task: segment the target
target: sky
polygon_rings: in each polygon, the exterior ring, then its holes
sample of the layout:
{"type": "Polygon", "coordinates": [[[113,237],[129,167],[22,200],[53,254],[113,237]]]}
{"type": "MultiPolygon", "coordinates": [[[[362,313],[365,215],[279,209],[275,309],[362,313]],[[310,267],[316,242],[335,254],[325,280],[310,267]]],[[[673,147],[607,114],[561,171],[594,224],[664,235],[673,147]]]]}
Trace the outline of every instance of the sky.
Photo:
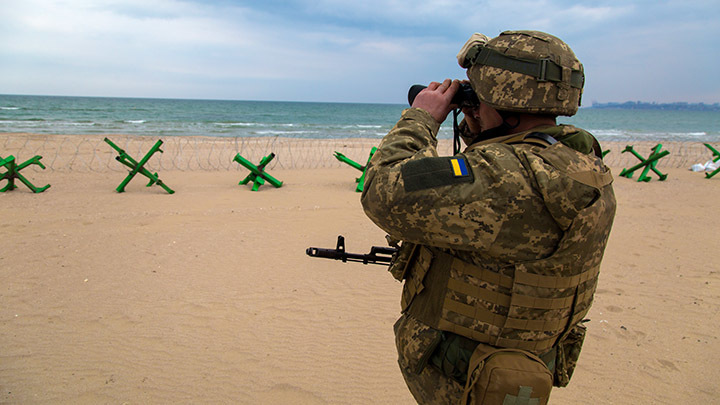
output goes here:
{"type": "Polygon", "coordinates": [[[618,1],[540,0],[440,0],[388,1],[306,0],[285,1],[269,0],[0,0],[0,94],[18,94],[208,99],[382,103],[406,103],[409,85],[452,78],[465,79],[465,71],[457,65],[456,54],[474,31],[493,37],[505,30],[528,29],[549,32],[568,43],[585,67],[586,77],[583,106],[596,102],[720,102],[720,0],[622,0],[618,1]]]}

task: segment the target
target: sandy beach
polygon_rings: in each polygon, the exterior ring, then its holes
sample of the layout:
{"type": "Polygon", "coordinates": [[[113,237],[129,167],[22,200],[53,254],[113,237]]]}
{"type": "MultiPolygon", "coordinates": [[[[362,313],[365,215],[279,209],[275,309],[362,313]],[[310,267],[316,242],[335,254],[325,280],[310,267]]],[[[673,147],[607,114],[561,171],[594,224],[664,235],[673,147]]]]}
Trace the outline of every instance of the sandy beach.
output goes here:
{"type": "MultiPolygon", "coordinates": [[[[0,196],[0,404],[65,404],[230,403],[253,404],[414,404],[397,367],[392,325],[398,316],[401,285],[388,274],[385,267],[310,258],[304,253],[307,246],[334,247],[337,235],[345,235],[348,251],[366,253],[372,245],[385,245],[384,233],[363,214],[354,180],[360,173],[349,167],[292,168],[287,165],[271,166],[270,173],[285,183],[280,189],[264,184],[257,193],[237,184],[248,172],[242,169],[194,170],[159,167],[160,178],[177,192],[171,195],[137,176],[122,194],[114,190],[126,174],[121,170],[28,169],[24,174],[37,186],[52,184],[46,192],[35,195],[24,186],[0,196]]],[[[657,168],[668,174],[668,180],[643,183],[617,176],[626,163],[611,160],[618,210],[603,264],[580,363],[568,388],[553,390],[551,404],[651,404],[714,403],[720,395],[720,340],[720,264],[718,257],[720,174],[710,179],[682,165],[657,168]]],[[[698,153],[686,159],[695,163],[707,161],[710,155],[698,153]]],[[[610,144],[617,155],[626,144],[610,144]]],[[[106,148],[102,159],[112,159],[112,150],[106,148]]],[[[636,149],[647,156],[649,146],[636,149]]],[[[22,152],[19,161],[32,157],[22,152]]]]}

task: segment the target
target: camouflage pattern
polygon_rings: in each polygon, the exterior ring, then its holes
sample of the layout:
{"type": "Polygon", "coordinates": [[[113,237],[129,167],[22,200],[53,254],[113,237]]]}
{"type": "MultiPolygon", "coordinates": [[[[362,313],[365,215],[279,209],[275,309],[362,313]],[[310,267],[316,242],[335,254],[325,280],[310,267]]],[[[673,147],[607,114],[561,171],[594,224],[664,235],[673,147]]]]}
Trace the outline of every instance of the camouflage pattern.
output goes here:
{"type": "Polygon", "coordinates": [[[551,35],[537,31],[506,31],[488,41],[484,46],[506,55],[523,60],[534,60],[549,59],[562,67],[562,82],[539,81],[534,77],[526,74],[513,72],[505,69],[478,64],[469,67],[467,75],[480,101],[485,103],[498,110],[573,116],[581,103],[582,87],[577,88],[570,85],[571,71],[582,73],[583,67],[569,46],[561,40],[551,35]]]}
{"type": "Polygon", "coordinates": [[[399,356],[398,361],[402,374],[411,393],[419,404],[455,404],[459,403],[465,387],[453,379],[447,377],[438,369],[431,365],[427,365],[418,370],[415,362],[418,352],[427,358],[437,343],[436,339],[428,339],[428,335],[437,334],[435,330],[410,317],[403,315],[395,324],[396,343],[399,356]]]}
{"type": "MultiPolygon", "coordinates": [[[[564,233],[556,219],[564,223],[577,211],[570,209],[577,203],[564,190],[566,178],[562,176],[539,155],[537,146],[524,144],[510,145],[489,142],[467,149],[464,154],[473,170],[474,182],[461,184],[448,188],[436,188],[415,192],[405,192],[401,171],[402,165],[408,161],[437,156],[435,135],[440,125],[426,112],[420,109],[411,108],[404,111],[401,119],[380,144],[370,163],[361,199],[365,212],[371,220],[393,237],[404,241],[460,251],[460,255],[472,263],[486,266],[496,271],[508,263],[532,260],[551,255],[564,233]],[[476,252],[481,252],[482,258],[477,260],[476,252]],[[535,173],[535,178],[528,178],[528,173],[535,173]],[[544,186],[558,188],[540,190],[544,186]],[[534,179],[542,179],[544,183],[537,183],[534,179]],[[468,256],[461,252],[474,252],[468,256]],[[559,217],[554,218],[550,209],[559,217]]],[[[600,170],[602,162],[587,156],[600,170]]],[[[567,125],[565,132],[580,131],[567,125]]]]}
{"type": "Polygon", "coordinates": [[[576,367],[586,332],[585,325],[579,324],[572,329],[568,335],[557,347],[557,372],[555,372],[555,380],[554,384],[559,387],[563,387],[567,386],[576,367]]]}
{"type": "MultiPolygon", "coordinates": [[[[425,326],[447,331],[493,346],[522,348],[539,355],[551,347],[568,327],[579,322],[590,307],[600,264],[615,213],[615,200],[611,185],[594,180],[613,179],[601,159],[591,154],[593,137],[586,132],[570,126],[550,126],[533,130],[551,134],[560,142],[548,148],[525,143],[505,144],[501,138],[474,144],[463,152],[475,181],[409,192],[405,190],[402,169],[406,163],[437,156],[435,136],[440,126],[428,113],[420,109],[411,108],[404,111],[401,119],[383,140],[370,162],[361,200],[367,216],[393,238],[430,248],[437,253],[455,258],[448,277],[456,287],[452,287],[414,280],[416,295],[405,310],[412,313],[416,306],[441,307],[440,320],[418,318],[425,326]],[[441,301],[422,300],[439,288],[444,290],[441,301]],[[528,298],[538,304],[510,305],[515,298],[528,298]],[[454,308],[469,308],[468,314],[454,308]]],[[[424,371],[410,379],[407,370],[402,370],[414,396],[432,402],[436,389],[441,389],[444,397],[448,378],[441,380],[437,369],[426,367],[424,371]],[[415,393],[422,386],[425,394],[415,393]]],[[[405,347],[412,347],[413,332],[396,335],[405,347]]],[[[412,279],[414,265],[411,259],[405,280],[412,279]]]]}

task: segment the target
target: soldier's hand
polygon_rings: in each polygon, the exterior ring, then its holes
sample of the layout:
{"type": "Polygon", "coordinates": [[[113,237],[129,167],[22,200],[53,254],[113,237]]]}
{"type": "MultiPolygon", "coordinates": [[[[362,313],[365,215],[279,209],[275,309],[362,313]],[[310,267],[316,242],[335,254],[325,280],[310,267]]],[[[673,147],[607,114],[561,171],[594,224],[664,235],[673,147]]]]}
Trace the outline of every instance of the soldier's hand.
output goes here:
{"type": "Polygon", "coordinates": [[[452,99],[459,88],[459,80],[444,79],[443,83],[433,82],[429,84],[427,88],[418,93],[411,107],[420,108],[428,112],[437,122],[442,123],[452,109],[451,104],[452,99]]]}

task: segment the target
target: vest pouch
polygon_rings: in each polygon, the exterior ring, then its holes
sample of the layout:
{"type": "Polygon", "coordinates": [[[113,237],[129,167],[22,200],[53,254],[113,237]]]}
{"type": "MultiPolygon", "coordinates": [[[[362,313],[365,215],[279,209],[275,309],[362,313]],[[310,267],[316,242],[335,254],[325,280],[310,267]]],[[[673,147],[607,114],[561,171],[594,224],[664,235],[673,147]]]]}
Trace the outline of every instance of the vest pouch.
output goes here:
{"type": "Polygon", "coordinates": [[[553,376],[543,361],[532,353],[518,349],[499,349],[481,343],[475,350],[470,361],[469,375],[465,388],[461,404],[469,405],[492,404],[513,405],[530,404],[544,405],[548,402],[553,383],[553,376]]]}
{"type": "Polygon", "coordinates": [[[453,379],[458,382],[461,386],[465,386],[467,379],[467,374],[471,358],[474,351],[478,344],[478,342],[450,332],[442,332],[442,339],[433,353],[430,357],[429,364],[432,364],[446,376],[453,379]]]}
{"type": "Polygon", "coordinates": [[[403,315],[396,322],[393,327],[396,339],[396,345],[398,353],[398,361],[401,367],[415,374],[420,374],[427,364],[430,357],[442,339],[442,335],[440,331],[430,327],[410,317],[403,315]]]}
{"type": "Polygon", "coordinates": [[[579,323],[572,328],[569,333],[557,346],[554,386],[563,387],[567,386],[575,369],[586,333],[586,327],[579,323]]]}
{"type": "MultiPolygon", "coordinates": [[[[426,282],[426,277],[433,261],[434,257],[433,253],[428,249],[422,246],[410,249],[410,258],[407,269],[403,270],[405,280],[401,298],[401,310],[404,314],[406,312],[417,295],[421,294],[425,289],[426,282]]],[[[419,319],[424,319],[426,318],[415,316],[419,319]]]]}
{"type": "Polygon", "coordinates": [[[402,281],[406,278],[406,274],[413,255],[418,245],[406,242],[404,241],[392,261],[388,269],[392,276],[398,281],[402,281]]]}

